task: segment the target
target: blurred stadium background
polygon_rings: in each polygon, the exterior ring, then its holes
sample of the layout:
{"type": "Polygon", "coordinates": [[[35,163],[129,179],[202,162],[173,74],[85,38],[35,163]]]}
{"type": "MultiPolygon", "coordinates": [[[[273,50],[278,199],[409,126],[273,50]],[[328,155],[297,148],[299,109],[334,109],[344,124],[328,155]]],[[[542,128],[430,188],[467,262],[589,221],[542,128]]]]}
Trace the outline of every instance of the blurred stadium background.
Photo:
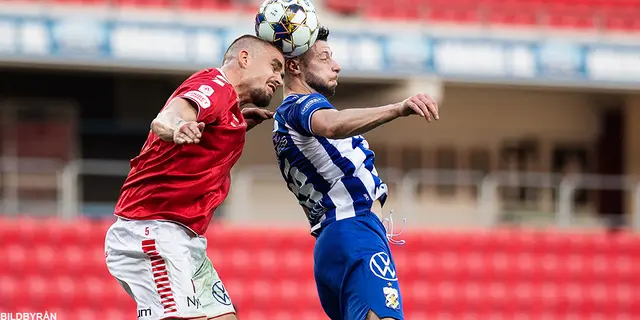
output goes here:
{"type": "MultiPolygon", "coordinates": [[[[314,0],[322,23],[332,28],[331,44],[344,71],[334,104],[339,107],[361,107],[391,103],[418,91],[430,93],[441,102],[441,122],[426,125],[419,119],[400,119],[366,135],[376,153],[379,171],[390,185],[391,202],[386,209],[394,209],[396,220],[407,217],[406,246],[393,248],[399,270],[408,319],[640,319],[640,209],[640,18],[640,0],[314,0]]],[[[128,160],[138,154],[153,117],[177,85],[194,70],[219,65],[224,48],[237,34],[252,33],[253,15],[259,4],[254,0],[6,0],[0,2],[0,205],[0,312],[57,312],[58,319],[134,319],[136,306],[106,271],[103,249],[104,233],[113,220],[112,208],[128,168],[128,160]]],[[[313,242],[302,214],[278,176],[270,139],[270,123],[251,131],[243,157],[235,170],[233,190],[208,233],[210,257],[223,278],[242,319],[325,319],[316,297],[311,264],[313,242]]]]}

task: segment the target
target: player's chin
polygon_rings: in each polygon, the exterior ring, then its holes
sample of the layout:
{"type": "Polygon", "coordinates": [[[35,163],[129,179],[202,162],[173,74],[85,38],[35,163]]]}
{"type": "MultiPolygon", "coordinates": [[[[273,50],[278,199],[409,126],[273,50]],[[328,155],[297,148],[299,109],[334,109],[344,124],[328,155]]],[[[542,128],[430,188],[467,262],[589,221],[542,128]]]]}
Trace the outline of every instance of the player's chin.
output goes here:
{"type": "Polygon", "coordinates": [[[272,97],[273,99],[273,92],[269,92],[272,90],[259,89],[258,89],[251,90],[250,96],[251,98],[251,103],[253,103],[256,107],[260,108],[264,108],[268,107],[271,102],[272,97]]]}
{"type": "Polygon", "coordinates": [[[270,105],[273,95],[272,93],[265,92],[261,92],[263,93],[253,95],[252,100],[253,104],[258,107],[261,108],[266,108],[270,105]]]}

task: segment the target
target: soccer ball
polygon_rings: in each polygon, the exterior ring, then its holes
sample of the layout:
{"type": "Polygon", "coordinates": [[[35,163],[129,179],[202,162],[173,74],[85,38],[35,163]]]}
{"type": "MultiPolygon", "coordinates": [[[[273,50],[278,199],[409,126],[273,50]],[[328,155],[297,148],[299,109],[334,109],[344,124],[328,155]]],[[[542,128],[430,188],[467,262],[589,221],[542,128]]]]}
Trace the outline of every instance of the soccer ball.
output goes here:
{"type": "Polygon", "coordinates": [[[306,52],[316,41],[320,27],[314,5],[308,0],[267,0],[262,3],[255,18],[255,32],[258,37],[275,44],[283,53],[286,58],[290,58],[298,56],[306,52]]]}

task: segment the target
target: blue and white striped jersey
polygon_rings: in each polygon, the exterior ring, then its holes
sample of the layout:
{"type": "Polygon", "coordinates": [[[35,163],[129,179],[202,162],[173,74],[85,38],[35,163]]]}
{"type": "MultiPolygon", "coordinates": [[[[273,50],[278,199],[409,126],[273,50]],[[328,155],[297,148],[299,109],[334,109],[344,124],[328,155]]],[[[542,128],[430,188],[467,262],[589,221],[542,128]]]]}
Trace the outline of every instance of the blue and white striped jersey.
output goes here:
{"type": "Polygon", "coordinates": [[[318,234],[321,228],[334,221],[370,213],[373,202],[377,200],[384,204],[387,196],[387,187],[380,179],[374,166],[374,153],[368,149],[368,143],[361,135],[343,139],[330,139],[315,135],[311,129],[311,115],[319,109],[335,109],[324,96],[318,93],[304,95],[298,94],[289,95],[276,110],[273,134],[273,142],[280,170],[289,190],[294,194],[303,208],[311,225],[311,234],[318,234]]]}

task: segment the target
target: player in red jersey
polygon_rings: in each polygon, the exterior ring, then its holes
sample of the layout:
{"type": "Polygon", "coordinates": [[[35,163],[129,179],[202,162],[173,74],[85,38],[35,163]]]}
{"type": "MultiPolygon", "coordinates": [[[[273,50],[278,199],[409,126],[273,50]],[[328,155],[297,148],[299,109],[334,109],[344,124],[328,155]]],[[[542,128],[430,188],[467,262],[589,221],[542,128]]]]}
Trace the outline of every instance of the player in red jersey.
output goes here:
{"type": "Polygon", "coordinates": [[[274,115],[266,109],[276,89],[281,86],[284,60],[281,52],[271,44],[249,34],[234,40],[225,54],[222,68],[206,69],[194,74],[182,83],[172,95],[151,125],[151,130],[140,154],[131,161],[131,170],[123,186],[114,212],[118,219],[108,230],[105,241],[107,268],[137,303],[138,319],[236,319],[234,307],[217,273],[206,255],[206,240],[203,236],[216,209],[228,195],[230,184],[230,170],[242,153],[246,131],[274,115]],[[248,103],[253,104],[259,108],[239,108],[248,103]]]}

